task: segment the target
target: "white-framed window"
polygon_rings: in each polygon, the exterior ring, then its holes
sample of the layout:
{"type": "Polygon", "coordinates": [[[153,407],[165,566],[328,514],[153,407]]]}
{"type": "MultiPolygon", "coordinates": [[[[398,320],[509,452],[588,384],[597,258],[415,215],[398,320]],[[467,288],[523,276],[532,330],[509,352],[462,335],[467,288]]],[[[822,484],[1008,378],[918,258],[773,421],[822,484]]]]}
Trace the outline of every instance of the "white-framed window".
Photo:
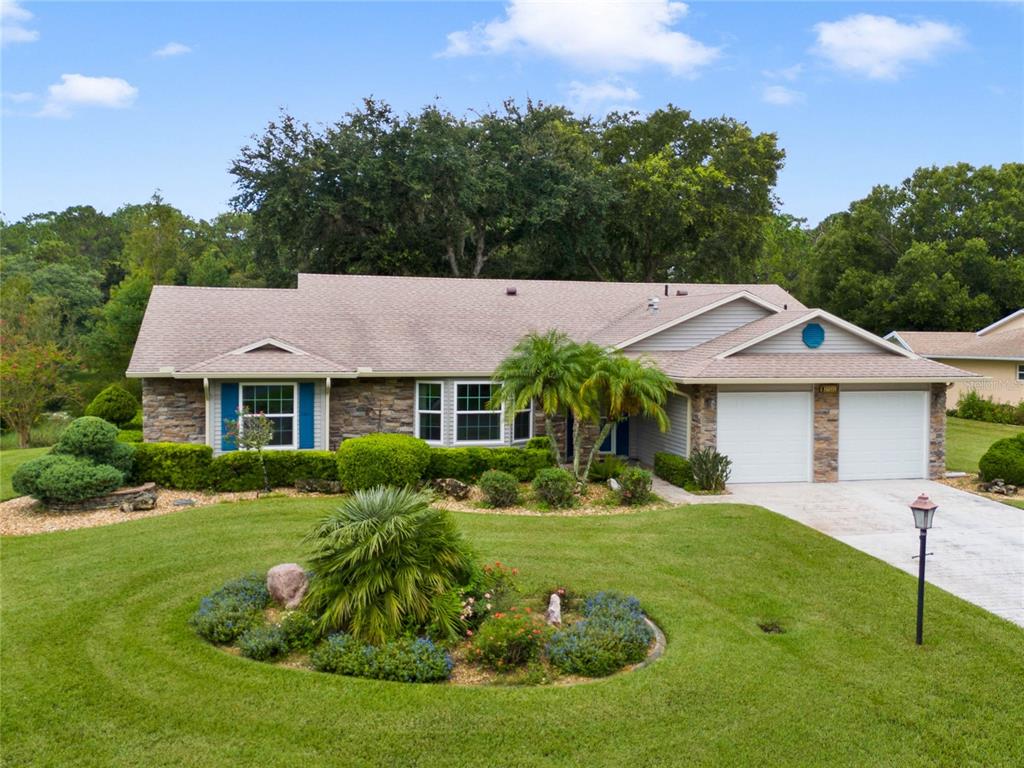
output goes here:
{"type": "Polygon", "coordinates": [[[498,385],[490,381],[456,381],[455,386],[455,443],[491,443],[502,442],[503,408],[491,409],[487,407],[498,385]]]}
{"type": "Polygon", "coordinates": [[[512,438],[514,442],[526,441],[533,437],[533,408],[532,403],[526,410],[517,411],[513,420],[513,424],[512,429],[513,433],[512,438]]]}
{"type": "Polygon", "coordinates": [[[435,443],[441,443],[442,437],[443,384],[439,381],[418,381],[416,388],[416,436],[428,442],[435,443]]]}
{"type": "Polygon", "coordinates": [[[1024,383],[1024,364],[1018,364],[1017,369],[1017,380],[1024,383]]]}
{"type": "MultiPolygon", "coordinates": [[[[297,441],[297,385],[293,383],[240,383],[240,401],[241,410],[247,414],[262,414],[273,422],[273,435],[268,448],[295,449],[297,441]]],[[[243,417],[242,426],[243,431],[245,425],[243,417]]]]}

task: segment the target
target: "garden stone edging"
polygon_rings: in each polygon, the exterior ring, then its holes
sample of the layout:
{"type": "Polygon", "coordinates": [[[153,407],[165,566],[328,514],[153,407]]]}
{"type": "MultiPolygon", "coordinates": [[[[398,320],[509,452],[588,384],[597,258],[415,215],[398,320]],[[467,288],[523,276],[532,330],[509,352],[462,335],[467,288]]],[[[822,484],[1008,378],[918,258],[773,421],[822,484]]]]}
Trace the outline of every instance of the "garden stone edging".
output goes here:
{"type": "Polygon", "coordinates": [[[152,509],[156,499],[156,485],[152,481],[136,487],[123,488],[106,495],[94,497],[80,501],[66,503],[54,502],[45,505],[48,510],[60,512],[80,512],[111,508],[117,508],[130,504],[133,509],[152,509]]]}

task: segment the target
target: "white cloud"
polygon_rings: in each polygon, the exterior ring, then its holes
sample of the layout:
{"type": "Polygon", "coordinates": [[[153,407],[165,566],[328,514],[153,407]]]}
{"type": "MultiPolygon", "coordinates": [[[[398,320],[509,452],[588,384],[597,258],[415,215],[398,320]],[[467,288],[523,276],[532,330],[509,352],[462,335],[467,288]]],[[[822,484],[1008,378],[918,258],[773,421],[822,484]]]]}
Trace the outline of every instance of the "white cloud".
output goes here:
{"type": "Polygon", "coordinates": [[[789,67],[775,70],[762,70],[763,76],[769,79],[776,80],[794,81],[798,79],[802,73],[804,68],[803,64],[798,63],[789,67]]]}
{"type": "Polygon", "coordinates": [[[633,87],[610,80],[604,80],[591,83],[572,81],[568,86],[569,99],[575,111],[587,114],[598,112],[606,114],[614,110],[622,111],[628,108],[628,104],[639,99],[640,95],[633,87]]]}
{"type": "Polygon", "coordinates": [[[20,43],[33,42],[39,39],[38,31],[28,28],[27,24],[33,19],[33,14],[20,6],[15,0],[0,0],[0,41],[4,45],[11,43],[20,43]]]}
{"type": "Polygon", "coordinates": [[[804,101],[804,93],[791,89],[781,85],[768,85],[763,88],[762,93],[762,100],[767,103],[782,106],[787,106],[804,101]]]}
{"type": "Polygon", "coordinates": [[[176,42],[170,42],[155,51],[151,54],[155,57],[162,58],[172,57],[187,54],[193,50],[187,45],[176,42]]]}
{"type": "Polygon", "coordinates": [[[673,29],[673,25],[686,15],[687,7],[684,3],[661,0],[640,3],[618,2],[530,2],[526,0],[509,0],[504,18],[474,25],[472,29],[452,32],[447,36],[448,46],[442,55],[451,57],[527,50],[561,59],[583,68],[615,72],[635,70],[648,65],[662,66],[674,74],[691,75],[717,58],[719,51],[673,29]]]}
{"type": "Polygon", "coordinates": [[[36,94],[29,92],[9,92],[4,94],[7,99],[15,103],[25,103],[36,99],[36,94]]]}
{"type": "Polygon", "coordinates": [[[958,29],[944,23],[925,20],[909,23],[902,23],[891,17],[866,14],[857,14],[835,22],[821,22],[814,26],[818,39],[813,51],[841,69],[875,79],[893,79],[899,76],[911,62],[929,61],[937,54],[960,43],[963,37],[958,29]]]}
{"type": "Polygon", "coordinates": [[[81,106],[91,106],[120,109],[130,106],[134,102],[139,90],[121,78],[105,77],[92,77],[79,74],[62,74],[61,82],[49,86],[46,101],[38,115],[42,116],[55,117],[69,117],[74,107],[81,106]]]}

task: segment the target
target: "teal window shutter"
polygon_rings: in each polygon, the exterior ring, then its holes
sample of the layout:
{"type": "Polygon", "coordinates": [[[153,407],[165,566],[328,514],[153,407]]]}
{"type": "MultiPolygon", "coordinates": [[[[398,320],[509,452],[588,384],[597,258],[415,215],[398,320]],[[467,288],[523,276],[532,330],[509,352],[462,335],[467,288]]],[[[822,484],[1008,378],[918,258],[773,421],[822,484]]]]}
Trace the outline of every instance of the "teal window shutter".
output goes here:
{"type": "Polygon", "coordinates": [[[315,447],[315,438],[314,434],[315,426],[314,411],[315,385],[311,382],[299,383],[299,433],[298,448],[303,449],[311,449],[315,447]]]}
{"type": "Polygon", "coordinates": [[[222,382],[221,387],[221,428],[222,434],[221,447],[222,451],[232,451],[238,449],[234,442],[227,438],[227,422],[233,421],[238,418],[239,398],[239,386],[237,382],[222,382]]]}

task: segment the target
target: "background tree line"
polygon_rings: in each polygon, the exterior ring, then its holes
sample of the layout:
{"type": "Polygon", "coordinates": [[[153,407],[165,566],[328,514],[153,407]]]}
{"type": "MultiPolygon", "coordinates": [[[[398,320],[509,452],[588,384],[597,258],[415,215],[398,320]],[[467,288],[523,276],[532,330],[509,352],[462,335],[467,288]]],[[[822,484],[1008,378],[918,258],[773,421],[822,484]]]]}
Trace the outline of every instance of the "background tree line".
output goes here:
{"type": "Polygon", "coordinates": [[[774,187],[785,156],[773,133],[755,134],[744,124],[728,117],[699,120],[672,105],[645,116],[615,113],[600,121],[577,117],[562,106],[506,103],[500,110],[460,117],[432,105],[415,114],[399,115],[383,102],[370,100],[335,124],[314,128],[284,114],[241,150],[231,169],[239,189],[232,210],[209,221],[194,220],[158,197],[105,214],[85,205],[0,223],[0,367],[0,410],[9,409],[11,395],[75,409],[106,385],[122,379],[152,285],[290,286],[297,271],[600,280],[778,282],[810,306],[821,306],[878,333],[899,329],[958,330],[978,328],[1020,307],[1024,296],[1024,164],[922,168],[898,186],[882,186],[810,229],[803,220],[779,213],[774,187]]]}

